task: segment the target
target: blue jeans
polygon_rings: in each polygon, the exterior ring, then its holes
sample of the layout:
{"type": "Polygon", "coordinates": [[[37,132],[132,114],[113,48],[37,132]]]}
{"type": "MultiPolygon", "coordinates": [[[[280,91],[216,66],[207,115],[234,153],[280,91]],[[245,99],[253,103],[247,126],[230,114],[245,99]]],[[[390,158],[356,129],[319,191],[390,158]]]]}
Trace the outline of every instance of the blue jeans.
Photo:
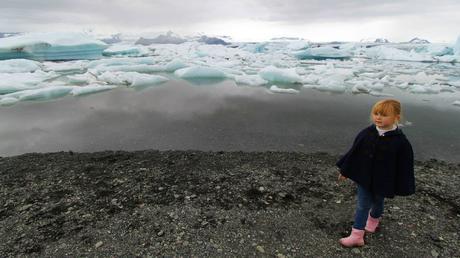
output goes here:
{"type": "Polygon", "coordinates": [[[370,215],[374,218],[379,218],[383,214],[384,208],[384,197],[379,195],[374,194],[370,192],[358,184],[357,193],[357,206],[355,216],[355,222],[354,220],[353,228],[357,229],[362,230],[364,229],[366,224],[369,212],[370,210],[370,215]]]}

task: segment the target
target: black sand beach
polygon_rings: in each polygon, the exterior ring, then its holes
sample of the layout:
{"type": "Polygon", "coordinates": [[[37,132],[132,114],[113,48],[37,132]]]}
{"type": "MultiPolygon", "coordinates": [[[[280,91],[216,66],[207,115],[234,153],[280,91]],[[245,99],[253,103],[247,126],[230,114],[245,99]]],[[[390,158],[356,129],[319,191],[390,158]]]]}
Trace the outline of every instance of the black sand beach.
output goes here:
{"type": "Polygon", "coordinates": [[[338,157],[324,153],[307,154],[296,152],[233,152],[157,151],[79,153],[65,152],[24,155],[0,158],[0,256],[55,257],[131,257],[135,256],[232,257],[460,257],[460,195],[457,190],[460,183],[460,165],[432,159],[416,163],[416,195],[386,200],[385,212],[380,231],[366,235],[366,245],[361,248],[343,249],[338,242],[339,238],[348,234],[352,224],[355,201],[355,186],[349,181],[339,183],[334,165],[338,157]]]}

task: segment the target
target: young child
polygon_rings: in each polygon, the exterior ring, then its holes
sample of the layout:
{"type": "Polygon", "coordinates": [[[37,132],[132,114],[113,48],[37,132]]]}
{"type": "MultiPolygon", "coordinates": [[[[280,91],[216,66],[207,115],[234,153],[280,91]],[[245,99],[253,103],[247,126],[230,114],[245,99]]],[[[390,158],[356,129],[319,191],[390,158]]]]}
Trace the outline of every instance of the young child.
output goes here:
{"type": "Polygon", "coordinates": [[[413,153],[411,145],[401,129],[397,126],[401,116],[401,103],[395,100],[387,99],[376,102],[371,112],[372,125],[362,130],[357,136],[351,148],[336,164],[339,169],[339,180],[350,179],[357,183],[357,204],[354,222],[350,236],[340,239],[340,243],[345,247],[364,246],[364,231],[372,233],[376,231],[378,225],[384,209],[384,197],[392,198],[396,195],[405,196],[413,194],[415,190],[415,184],[413,166],[413,153]]]}

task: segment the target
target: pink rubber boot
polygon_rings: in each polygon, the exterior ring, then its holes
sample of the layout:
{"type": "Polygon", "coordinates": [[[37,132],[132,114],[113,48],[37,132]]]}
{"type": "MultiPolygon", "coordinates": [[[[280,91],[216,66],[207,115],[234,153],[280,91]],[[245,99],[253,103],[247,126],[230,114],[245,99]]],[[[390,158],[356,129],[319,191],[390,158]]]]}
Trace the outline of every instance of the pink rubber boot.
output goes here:
{"type": "Polygon", "coordinates": [[[364,244],[364,238],[365,230],[360,230],[353,228],[351,233],[350,236],[349,236],[345,238],[341,238],[339,241],[343,246],[348,247],[356,247],[363,246],[364,244]]]}
{"type": "Polygon", "coordinates": [[[374,233],[376,230],[379,224],[380,220],[379,218],[373,218],[369,213],[365,228],[366,233],[367,232],[374,233]]]}

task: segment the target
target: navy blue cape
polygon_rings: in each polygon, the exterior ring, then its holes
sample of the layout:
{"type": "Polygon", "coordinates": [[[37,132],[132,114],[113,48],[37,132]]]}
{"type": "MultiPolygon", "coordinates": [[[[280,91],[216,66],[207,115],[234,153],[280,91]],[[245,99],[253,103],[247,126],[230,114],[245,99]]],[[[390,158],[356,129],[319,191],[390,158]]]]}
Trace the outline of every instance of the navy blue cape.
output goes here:
{"type": "Polygon", "coordinates": [[[385,133],[380,137],[374,124],[362,130],[358,135],[357,135],[351,148],[336,164],[342,175],[352,180],[373,193],[392,198],[396,195],[405,196],[410,195],[415,193],[414,165],[414,160],[412,146],[400,128],[385,133]]]}

